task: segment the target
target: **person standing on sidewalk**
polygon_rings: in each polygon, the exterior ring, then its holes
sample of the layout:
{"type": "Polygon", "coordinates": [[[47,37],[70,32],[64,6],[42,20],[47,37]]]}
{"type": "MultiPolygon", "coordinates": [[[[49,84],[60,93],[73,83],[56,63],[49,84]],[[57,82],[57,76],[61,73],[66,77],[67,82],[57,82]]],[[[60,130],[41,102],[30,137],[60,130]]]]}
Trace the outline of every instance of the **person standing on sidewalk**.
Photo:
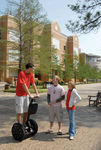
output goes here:
{"type": "Polygon", "coordinates": [[[53,132],[53,124],[56,116],[58,123],[58,133],[56,134],[61,135],[62,133],[61,129],[63,114],[61,102],[64,98],[65,100],[65,93],[63,87],[60,85],[59,84],[60,78],[59,77],[55,75],[52,81],[53,83],[53,85],[52,86],[48,88],[47,95],[47,100],[49,107],[49,113],[50,129],[45,133],[47,134],[53,132]]]}
{"type": "Polygon", "coordinates": [[[29,100],[29,96],[32,99],[35,97],[32,95],[31,94],[29,91],[30,84],[31,84],[37,96],[40,97],[37,90],[34,79],[33,72],[32,74],[34,67],[35,66],[31,63],[27,63],[26,65],[26,69],[25,70],[20,72],[18,76],[16,89],[15,104],[16,111],[17,115],[17,119],[18,123],[20,123],[21,124],[21,114],[23,114],[23,121],[22,123],[25,127],[26,126],[25,124],[28,112],[29,100]]]}
{"type": "Polygon", "coordinates": [[[69,81],[68,86],[67,96],[66,103],[66,108],[69,115],[69,132],[66,133],[69,134],[70,138],[70,140],[73,140],[74,136],[76,132],[75,117],[74,119],[75,107],[76,109],[75,104],[82,100],[78,93],[77,94],[77,90],[75,88],[75,84],[71,81],[69,81]]]}

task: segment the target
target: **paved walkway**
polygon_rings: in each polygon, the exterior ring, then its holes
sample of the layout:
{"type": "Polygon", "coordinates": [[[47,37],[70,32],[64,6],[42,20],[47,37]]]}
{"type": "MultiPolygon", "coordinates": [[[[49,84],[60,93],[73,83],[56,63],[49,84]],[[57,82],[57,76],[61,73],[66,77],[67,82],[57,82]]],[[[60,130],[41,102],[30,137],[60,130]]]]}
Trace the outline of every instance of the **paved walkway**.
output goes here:
{"type": "MultiPolygon", "coordinates": [[[[14,93],[3,93],[1,89],[0,94],[0,150],[50,150],[54,149],[55,150],[101,150],[101,106],[97,107],[89,107],[88,104],[88,98],[87,96],[91,94],[96,94],[97,91],[101,89],[101,83],[97,83],[95,84],[90,84],[78,85],[76,86],[79,94],[80,94],[83,100],[79,103],[77,104],[76,109],[75,117],[77,130],[77,134],[75,136],[74,140],[72,141],[69,140],[69,136],[65,134],[67,133],[69,124],[68,115],[65,108],[65,101],[61,102],[63,103],[63,109],[64,115],[62,129],[63,135],[60,136],[56,134],[58,129],[57,126],[57,122],[54,123],[54,131],[52,134],[46,135],[45,132],[49,129],[48,112],[48,108],[46,100],[46,93],[40,94],[41,98],[37,99],[39,106],[38,110],[36,114],[31,116],[37,121],[39,128],[38,133],[34,136],[20,142],[14,140],[11,133],[11,129],[14,122],[16,122],[16,114],[14,108],[14,93]]],[[[64,86],[65,91],[67,90],[67,86],[64,86]]]]}

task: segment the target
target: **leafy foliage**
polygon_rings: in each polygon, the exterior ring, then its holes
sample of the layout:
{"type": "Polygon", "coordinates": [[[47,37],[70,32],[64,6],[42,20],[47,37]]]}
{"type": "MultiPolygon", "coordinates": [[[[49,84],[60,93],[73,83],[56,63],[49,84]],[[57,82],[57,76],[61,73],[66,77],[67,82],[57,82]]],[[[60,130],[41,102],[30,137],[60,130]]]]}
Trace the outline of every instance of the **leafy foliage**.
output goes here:
{"type": "Polygon", "coordinates": [[[64,57],[62,66],[63,74],[63,78],[64,80],[69,79],[69,80],[73,78],[73,71],[74,73],[73,69],[74,67],[72,55],[70,60],[69,57],[67,53],[65,52],[67,51],[66,49],[64,54],[63,55],[63,59],[64,57]]]}
{"type": "MultiPolygon", "coordinates": [[[[18,44],[15,45],[15,41],[13,42],[12,43],[12,49],[18,50],[19,51],[18,55],[19,59],[18,58],[19,64],[19,71],[21,71],[27,62],[35,62],[36,58],[39,55],[37,54],[39,47],[38,49],[39,41],[39,36],[41,35],[43,28],[43,27],[48,21],[41,5],[38,0],[21,0],[17,1],[13,0],[8,0],[9,7],[10,7],[12,11],[12,15],[14,16],[14,23],[15,21],[17,26],[16,29],[19,35],[19,37],[18,35],[19,40],[18,44]]],[[[11,27],[12,29],[14,28],[12,27],[11,27]]],[[[14,29],[15,31],[15,28],[14,29]]],[[[11,45],[11,42],[10,43],[11,45]]]]}
{"type": "Polygon", "coordinates": [[[74,22],[71,20],[68,21],[66,25],[67,29],[71,31],[72,32],[80,33],[84,33],[86,34],[93,30],[96,31],[101,27],[101,1],[97,0],[87,0],[81,1],[83,0],[77,0],[77,3],[74,5],[68,5],[69,8],[76,13],[77,13],[78,17],[77,21],[74,21],[74,22]]]}

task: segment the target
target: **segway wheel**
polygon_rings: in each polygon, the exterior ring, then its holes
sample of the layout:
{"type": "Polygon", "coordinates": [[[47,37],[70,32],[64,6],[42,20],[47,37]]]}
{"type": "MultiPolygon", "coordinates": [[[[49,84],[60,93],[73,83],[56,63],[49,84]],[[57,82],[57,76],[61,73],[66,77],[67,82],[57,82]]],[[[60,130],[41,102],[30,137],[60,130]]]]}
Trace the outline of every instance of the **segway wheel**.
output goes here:
{"type": "Polygon", "coordinates": [[[12,128],[12,134],[15,140],[20,141],[22,141],[24,139],[25,135],[25,131],[23,125],[22,125],[19,123],[15,123],[12,128]]]}
{"type": "Polygon", "coordinates": [[[32,135],[35,135],[36,134],[38,130],[38,126],[37,122],[33,119],[29,119],[31,125],[32,131],[33,129],[32,135]]]}

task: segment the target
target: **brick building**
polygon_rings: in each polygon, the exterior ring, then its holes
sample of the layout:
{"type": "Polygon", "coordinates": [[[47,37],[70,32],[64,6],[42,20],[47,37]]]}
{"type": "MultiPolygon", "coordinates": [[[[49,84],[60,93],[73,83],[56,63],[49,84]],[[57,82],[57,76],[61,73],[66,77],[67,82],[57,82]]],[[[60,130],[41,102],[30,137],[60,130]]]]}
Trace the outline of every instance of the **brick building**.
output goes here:
{"type": "MultiPolygon", "coordinates": [[[[12,53],[14,50],[13,48],[13,51],[10,44],[9,46],[9,41],[14,41],[15,39],[16,43],[19,41],[18,36],[14,37],[14,33],[18,31],[15,30],[14,32],[14,27],[16,30],[16,22],[14,22],[13,16],[7,15],[5,16],[0,16],[0,40],[2,40],[2,42],[0,42],[0,67],[1,65],[0,74],[0,80],[2,81],[6,81],[8,77],[12,77],[17,78],[18,74],[18,62],[16,58],[11,56],[10,53],[12,53]],[[5,32],[2,32],[2,30],[4,27],[6,28],[10,28],[6,31],[5,29],[5,32]],[[16,67],[15,68],[14,70],[10,69],[12,67],[16,67]],[[10,68],[9,67],[7,66],[10,66],[10,68]]],[[[75,53],[79,58],[79,40],[76,34],[73,36],[69,36],[69,37],[61,33],[61,30],[57,21],[55,21],[47,26],[49,26],[49,28],[48,32],[50,32],[52,36],[50,40],[51,43],[50,44],[54,46],[57,50],[57,54],[56,55],[58,59],[58,64],[60,64],[62,63],[64,58],[63,57],[64,52],[67,51],[69,58],[69,59],[73,60],[73,57],[75,53]]],[[[37,76],[40,80],[45,81],[49,80],[43,75],[45,74],[40,74],[42,75],[37,76]]],[[[17,52],[19,51],[15,50],[15,53],[19,53],[17,52]]],[[[59,74],[56,72],[54,72],[54,74],[59,74]]],[[[36,75],[35,76],[36,78],[36,75]]]]}
{"type": "Polygon", "coordinates": [[[12,71],[9,67],[8,69],[8,66],[12,67],[12,66],[16,68],[18,66],[18,62],[16,62],[16,59],[11,57],[10,54],[11,52],[12,54],[12,47],[9,43],[9,41],[17,41],[18,43],[18,39],[16,36],[14,40],[14,38],[12,38],[14,33],[15,32],[17,31],[13,29],[18,27],[17,26],[13,18],[15,17],[8,15],[4,15],[6,16],[0,16],[0,41],[1,39],[0,44],[0,80],[2,81],[6,81],[8,77],[14,76],[12,77],[17,77],[17,69],[13,70],[12,71]]]}

